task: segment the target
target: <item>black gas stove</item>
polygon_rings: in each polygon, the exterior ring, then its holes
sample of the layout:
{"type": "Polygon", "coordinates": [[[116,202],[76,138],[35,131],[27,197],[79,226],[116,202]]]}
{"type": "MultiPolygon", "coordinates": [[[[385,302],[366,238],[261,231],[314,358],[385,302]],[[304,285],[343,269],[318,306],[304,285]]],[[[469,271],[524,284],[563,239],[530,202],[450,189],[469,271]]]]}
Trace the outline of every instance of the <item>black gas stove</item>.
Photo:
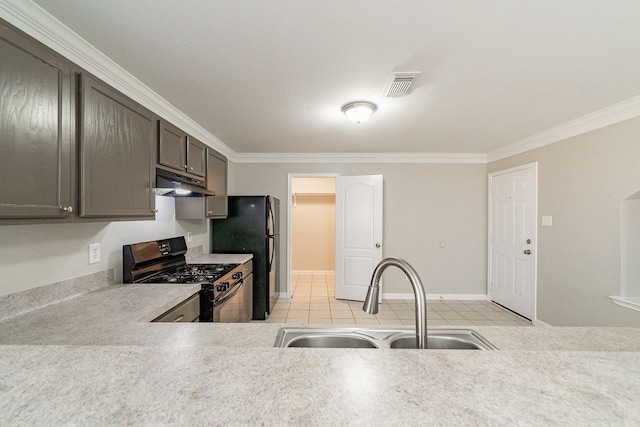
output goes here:
{"type": "Polygon", "coordinates": [[[213,284],[220,279],[238,267],[238,264],[187,264],[183,266],[174,268],[169,271],[155,274],[137,283],[171,283],[194,284],[200,283],[203,284],[213,284]]]}
{"type": "Polygon", "coordinates": [[[216,321],[239,322],[249,321],[250,316],[243,301],[243,295],[251,284],[244,285],[245,280],[243,266],[239,264],[187,264],[185,255],[187,251],[186,243],[183,236],[168,239],[125,245],[123,247],[123,282],[153,284],[165,283],[186,284],[200,284],[200,314],[198,318],[199,322],[211,322],[216,321]]]}

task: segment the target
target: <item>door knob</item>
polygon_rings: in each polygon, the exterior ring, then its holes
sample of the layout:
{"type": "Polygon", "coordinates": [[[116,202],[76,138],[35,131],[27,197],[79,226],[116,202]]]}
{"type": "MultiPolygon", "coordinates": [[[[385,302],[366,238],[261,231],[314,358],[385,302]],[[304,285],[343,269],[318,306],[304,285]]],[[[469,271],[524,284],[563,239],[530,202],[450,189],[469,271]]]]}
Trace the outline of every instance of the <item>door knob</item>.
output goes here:
{"type": "Polygon", "coordinates": [[[525,250],[524,249],[524,254],[529,255],[531,254],[531,250],[527,250],[529,249],[525,250]]]}
{"type": "Polygon", "coordinates": [[[380,248],[381,247],[380,243],[376,243],[375,246],[376,248],[380,248]]]}

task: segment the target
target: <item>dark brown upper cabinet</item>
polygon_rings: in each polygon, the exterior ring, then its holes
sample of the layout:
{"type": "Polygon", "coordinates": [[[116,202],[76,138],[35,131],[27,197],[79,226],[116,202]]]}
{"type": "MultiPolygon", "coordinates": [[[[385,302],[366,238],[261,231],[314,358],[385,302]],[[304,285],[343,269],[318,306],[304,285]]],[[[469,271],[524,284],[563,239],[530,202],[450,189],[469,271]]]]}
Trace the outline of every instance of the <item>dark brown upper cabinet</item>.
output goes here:
{"type": "Polygon", "coordinates": [[[207,149],[206,145],[192,136],[188,136],[187,141],[187,172],[205,178],[206,174],[207,149]]]}
{"type": "Polygon", "coordinates": [[[187,134],[164,120],[159,120],[159,127],[158,163],[174,170],[185,171],[186,165],[186,156],[187,134]]]}
{"type": "Polygon", "coordinates": [[[227,158],[213,149],[207,148],[207,189],[214,192],[216,196],[206,196],[206,216],[209,218],[226,218],[228,215],[227,190],[227,158]]]}
{"type": "Polygon", "coordinates": [[[71,216],[74,206],[75,121],[73,72],[71,64],[38,42],[0,22],[0,218],[65,218],[71,216]]]}
{"type": "Polygon", "coordinates": [[[160,120],[159,125],[158,165],[164,167],[189,175],[201,178],[206,177],[206,145],[200,141],[190,136],[185,132],[164,120],[160,120]]]}
{"type": "Polygon", "coordinates": [[[207,189],[215,194],[215,196],[197,197],[175,197],[175,213],[176,219],[183,220],[185,219],[190,220],[215,219],[226,218],[228,214],[227,179],[227,158],[211,148],[207,148],[207,170],[206,177],[207,189]]]}
{"type": "Polygon", "coordinates": [[[155,194],[153,190],[155,182],[155,165],[157,134],[157,116],[105,83],[85,73],[81,77],[80,134],[80,216],[89,217],[151,219],[155,218],[155,194]]]}

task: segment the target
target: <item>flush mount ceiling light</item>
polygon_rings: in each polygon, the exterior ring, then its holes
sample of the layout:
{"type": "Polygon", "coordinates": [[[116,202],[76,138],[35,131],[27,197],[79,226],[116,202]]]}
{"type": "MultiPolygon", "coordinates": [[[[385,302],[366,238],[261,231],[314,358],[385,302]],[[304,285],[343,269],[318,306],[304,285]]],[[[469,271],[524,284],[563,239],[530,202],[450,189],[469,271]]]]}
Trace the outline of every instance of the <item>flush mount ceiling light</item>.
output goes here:
{"type": "Polygon", "coordinates": [[[366,120],[376,111],[377,107],[375,104],[369,102],[363,101],[359,101],[346,104],[342,107],[342,111],[350,121],[358,124],[366,120]]]}

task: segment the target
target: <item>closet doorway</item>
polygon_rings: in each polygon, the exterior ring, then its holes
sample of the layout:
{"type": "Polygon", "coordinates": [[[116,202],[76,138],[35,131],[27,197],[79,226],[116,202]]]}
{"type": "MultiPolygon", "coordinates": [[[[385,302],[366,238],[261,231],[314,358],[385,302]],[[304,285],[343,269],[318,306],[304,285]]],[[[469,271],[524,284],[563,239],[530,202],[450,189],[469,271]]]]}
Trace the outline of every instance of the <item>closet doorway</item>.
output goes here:
{"type": "Polygon", "coordinates": [[[336,234],[335,217],[335,186],[337,174],[289,174],[289,217],[288,221],[289,233],[289,249],[287,291],[283,297],[290,297],[292,289],[292,276],[311,276],[317,275],[333,276],[335,271],[335,238],[336,234]]]}

